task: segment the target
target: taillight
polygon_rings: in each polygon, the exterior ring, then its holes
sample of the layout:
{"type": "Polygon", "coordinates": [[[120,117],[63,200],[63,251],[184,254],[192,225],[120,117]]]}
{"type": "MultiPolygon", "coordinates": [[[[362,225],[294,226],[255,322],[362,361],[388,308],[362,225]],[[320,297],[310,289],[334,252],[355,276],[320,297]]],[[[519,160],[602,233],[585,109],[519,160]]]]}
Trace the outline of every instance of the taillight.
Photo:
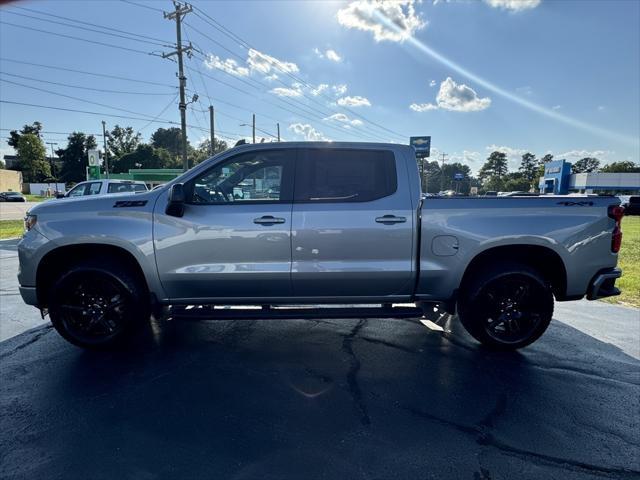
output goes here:
{"type": "Polygon", "coordinates": [[[624,208],[620,206],[610,206],[608,209],[608,216],[615,220],[615,226],[612,235],[611,251],[614,253],[618,253],[620,249],[622,241],[621,221],[624,215],[624,208]]]}

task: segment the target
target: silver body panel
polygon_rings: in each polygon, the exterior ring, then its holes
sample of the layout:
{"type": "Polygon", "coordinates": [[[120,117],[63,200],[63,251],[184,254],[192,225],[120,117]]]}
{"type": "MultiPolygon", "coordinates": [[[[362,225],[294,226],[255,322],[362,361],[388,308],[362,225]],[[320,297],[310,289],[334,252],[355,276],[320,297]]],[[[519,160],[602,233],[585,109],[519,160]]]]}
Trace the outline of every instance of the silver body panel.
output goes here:
{"type": "Polygon", "coordinates": [[[248,145],[229,150],[197,166],[165,186],[143,194],[72,198],[41,203],[29,212],[39,217],[35,228],[26,233],[19,245],[20,266],[19,279],[26,303],[38,304],[33,291],[38,266],[45,255],[58,247],[82,244],[112,245],[131,253],[141,268],[151,292],[163,303],[236,303],[240,304],[397,302],[411,300],[447,300],[452,298],[470,262],[476,255],[490,248],[509,245],[537,245],[549,248],[561,257],[567,273],[567,295],[584,295],[592,278],[602,269],[615,267],[618,256],[610,251],[614,221],[607,216],[607,207],[620,203],[616,198],[581,197],[426,198],[422,204],[417,166],[412,147],[390,144],[334,143],[291,143],[248,145]],[[396,162],[397,188],[393,194],[367,203],[285,203],[216,205],[186,205],[184,216],[176,217],[165,214],[170,184],[187,182],[212,166],[246,151],[277,148],[368,149],[392,151],[396,162]],[[266,214],[284,219],[284,223],[271,225],[255,224],[253,220],[266,214]],[[375,220],[387,214],[407,221],[385,225],[375,220]],[[136,203],[119,209],[114,203],[130,200],[136,203]],[[566,198],[577,200],[566,205],[566,198]]]}

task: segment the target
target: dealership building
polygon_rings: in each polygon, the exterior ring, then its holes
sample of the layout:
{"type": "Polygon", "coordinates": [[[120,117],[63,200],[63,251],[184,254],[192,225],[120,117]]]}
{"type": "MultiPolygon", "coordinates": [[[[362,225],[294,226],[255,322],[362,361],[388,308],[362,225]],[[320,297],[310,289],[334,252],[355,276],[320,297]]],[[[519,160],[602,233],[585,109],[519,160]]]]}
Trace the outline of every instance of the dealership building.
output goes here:
{"type": "Polygon", "coordinates": [[[540,193],[549,193],[562,195],[572,193],[580,193],[595,194],[599,193],[616,194],[638,194],[640,190],[640,173],[583,173],[571,174],[571,163],[564,160],[559,160],[545,163],[544,177],[540,177],[539,184],[540,193]]]}

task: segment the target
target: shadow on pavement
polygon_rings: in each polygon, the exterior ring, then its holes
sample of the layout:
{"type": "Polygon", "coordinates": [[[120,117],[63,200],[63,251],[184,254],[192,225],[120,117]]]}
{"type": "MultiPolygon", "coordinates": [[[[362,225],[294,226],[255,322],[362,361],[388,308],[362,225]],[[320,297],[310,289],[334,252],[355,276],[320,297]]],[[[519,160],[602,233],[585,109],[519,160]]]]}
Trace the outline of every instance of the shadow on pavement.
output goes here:
{"type": "Polygon", "coordinates": [[[466,478],[568,478],[635,477],[640,474],[639,361],[610,346],[556,320],[540,341],[519,353],[497,353],[484,350],[464,333],[455,318],[447,323],[445,334],[428,331],[418,320],[375,320],[154,322],[120,352],[85,352],[66,343],[47,325],[0,344],[1,396],[0,448],[6,452],[0,468],[1,477],[130,478],[466,478]]]}

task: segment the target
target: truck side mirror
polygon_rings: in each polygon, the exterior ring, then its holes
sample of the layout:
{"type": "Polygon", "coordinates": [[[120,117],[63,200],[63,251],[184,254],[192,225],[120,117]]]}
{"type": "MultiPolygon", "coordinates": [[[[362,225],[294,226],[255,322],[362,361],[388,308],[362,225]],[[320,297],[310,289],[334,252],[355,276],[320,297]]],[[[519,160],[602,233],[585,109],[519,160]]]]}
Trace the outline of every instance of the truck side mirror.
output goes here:
{"type": "Polygon", "coordinates": [[[182,183],[178,183],[171,186],[168,196],[168,201],[165,212],[168,215],[178,217],[182,217],[184,213],[185,199],[185,195],[184,186],[182,183]]]}

